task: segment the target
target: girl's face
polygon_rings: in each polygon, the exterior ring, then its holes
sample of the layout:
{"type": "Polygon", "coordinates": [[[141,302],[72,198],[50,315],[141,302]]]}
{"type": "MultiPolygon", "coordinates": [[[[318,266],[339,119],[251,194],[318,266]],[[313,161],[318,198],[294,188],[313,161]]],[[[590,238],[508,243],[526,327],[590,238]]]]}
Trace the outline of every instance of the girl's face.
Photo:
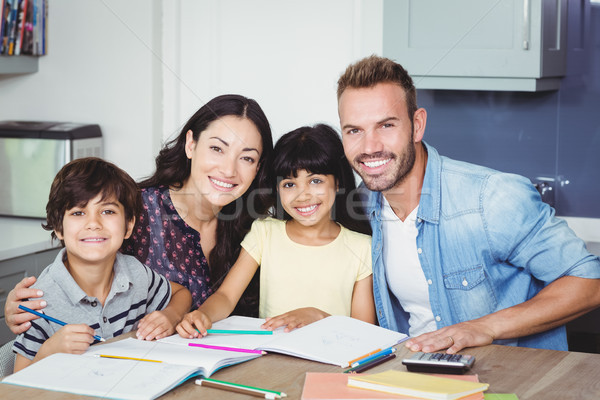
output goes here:
{"type": "Polygon", "coordinates": [[[296,177],[291,176],[283,179],[278,186],[278,192],[283,207],[288,214],[296,221],[305,226],[312,226],[331,221],[331,210],[335,201],[337,186],[334,175],[313,174],[305,170],[299,170],[296,177]]]}
{"type": "Polygon", "coordinates": [[[248,119],[235,116],[225,116],[209,124],[206,130],[201,133],[197,141],[193,141],[193,131],[188,131],[186,139],[186,155],[191,161],[191,174],[186,184],[191,185],[197,194],[199,194],[213,206],[221,208],[243,195],[249,187],[257,174],[262,148],[261,135],[253,122],[248,119]]]}

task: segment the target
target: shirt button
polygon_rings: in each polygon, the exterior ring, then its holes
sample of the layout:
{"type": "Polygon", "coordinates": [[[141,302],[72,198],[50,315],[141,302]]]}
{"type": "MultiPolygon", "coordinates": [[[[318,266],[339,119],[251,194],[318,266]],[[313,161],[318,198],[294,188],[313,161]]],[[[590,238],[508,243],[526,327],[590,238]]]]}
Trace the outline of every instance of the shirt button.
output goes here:
{"type": "Polygon", "coordinates": [[[468,287],[468,282],[465,278],[462,282],[462,285],[466,287],[467,285],[468,287]]]}
{"type": "Polygon", "coordinates": [[[378,311],[380,317],[384,316],[383,315],[381,310],[379,310],[379,313],[378,311]]]}
{"type": "Polygon", "coordinates": [[[93,301],[91,304],[92,307],[96,307],[97,305],[97,301],[93,301]]]}
{"type": "Polygon", "coordinates": [[[107,318],[105,317],[103,317],[103,322],[106,323],[107,322],[107,318]]]}
{"type": "Polygon", "coordinates": [[[430,285],[432,285],[432,283],[433,283],[431,279],[430,279],[426,282],[430,285]]]}
{"type": "Polygon", "coordinates": [[[422,254],[422,249],[420,248],[417,249],[418,254],[422,254]]]}
{"type": "Polygon", "coordinates": [[[439,322],[440,320],[441,322],[441,317],[439,316],[435,316],[435,320],[439,322]]]}
{"type": "Polygon", "coordinates": [[[420,224],[422,221],[422,219],[421,218],[417,218],[417,220],[420,224]]]}

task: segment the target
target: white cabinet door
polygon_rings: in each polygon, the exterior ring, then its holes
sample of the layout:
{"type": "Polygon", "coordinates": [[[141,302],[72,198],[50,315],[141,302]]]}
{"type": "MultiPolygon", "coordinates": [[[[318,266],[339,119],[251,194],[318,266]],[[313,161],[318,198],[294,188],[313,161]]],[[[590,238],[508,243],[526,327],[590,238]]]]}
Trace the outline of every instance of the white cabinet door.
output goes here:
{"type": "Polygon", "coordinates": [[[520,90],[529,91],[555,89],[566,69],[566,0],[384,0],[384,25],[383,54],[402,64],[413,77],[418,88],[443,89],[520,90]]]}

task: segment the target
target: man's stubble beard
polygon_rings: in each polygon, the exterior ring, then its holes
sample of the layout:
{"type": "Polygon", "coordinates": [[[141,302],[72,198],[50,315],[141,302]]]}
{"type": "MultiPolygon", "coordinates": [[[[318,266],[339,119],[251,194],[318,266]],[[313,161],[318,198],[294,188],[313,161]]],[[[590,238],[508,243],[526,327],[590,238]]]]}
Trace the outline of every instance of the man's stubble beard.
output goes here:
{"type": "Polygon", "coordinates": [[[353,166],[355,170],[361,177],[366,187],[371,191],[384,192],[393,188],[404,181],[414,166],[416,158],[416,149],[413,140],[412,134],[410,140],[403,153],[398,157],[395,153],[381,152],[370,155],[362,154],[356,157],[353,166]],[[375,175],[370,175],[366,174],[359,168],[362,161],[377,157],[391,157],[390,163],[396,163],[393,174],[386,179],[385,174],[375,175]]]}

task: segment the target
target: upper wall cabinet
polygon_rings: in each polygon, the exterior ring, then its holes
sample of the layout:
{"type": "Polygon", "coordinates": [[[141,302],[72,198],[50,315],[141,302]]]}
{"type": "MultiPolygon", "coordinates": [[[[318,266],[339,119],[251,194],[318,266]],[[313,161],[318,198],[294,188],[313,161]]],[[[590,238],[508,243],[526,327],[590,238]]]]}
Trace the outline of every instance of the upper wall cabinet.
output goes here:
{"type": "Polygon", "coordinates": [[[412,76],[417,88],[428,89],[530,91],[554,90],[559,88],[561,78],[566,70],[567,0],[384,0],[383,54],[403,65],[412,76]]]}

